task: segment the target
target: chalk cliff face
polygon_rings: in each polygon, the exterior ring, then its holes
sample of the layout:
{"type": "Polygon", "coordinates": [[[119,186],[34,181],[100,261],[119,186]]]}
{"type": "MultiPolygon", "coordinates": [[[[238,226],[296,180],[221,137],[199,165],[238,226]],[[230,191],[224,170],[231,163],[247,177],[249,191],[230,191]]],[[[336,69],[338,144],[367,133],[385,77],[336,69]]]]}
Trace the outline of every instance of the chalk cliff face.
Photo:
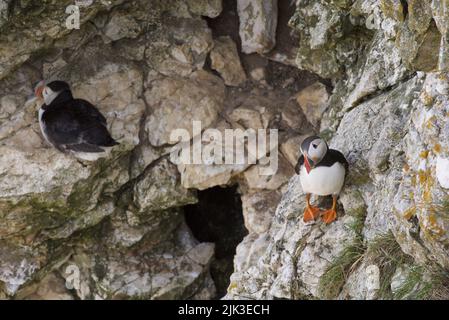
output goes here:
{"type": "MultiPolygon", "coordinates": [[[[169,299],[181,298],[209,299],[223,296],[223,286],[228,286],[226,298],[323,298],[360,299],[449,297],[447,290],[449,262],[449,64],[448,59],[449,2],[444,0],[332,0],[296,1],[257,0],[251,1],[189,0],[79,1],[80,29],[68,29],[66,8],[74,1],[0,1],[0,298],[63,299],[108,299],[112,298],[169,299]],[[42,138],[37,120],[38,103],[31,98],[34,84],[41,79],[62,79],[71,84],[75,96],[90,100],[106,116],[111,134],[121,143],[106,157],[94,162],[84,162],[49,147],[42,138]],[[257,163],[211,165],[172,163],[170,155],[174,142],[169,139],[174,129],[184,129],[195,139],[192,121],[200,121],[203,129],[278,129],[278,171],[270,176],[261,175],[262,163],[274,153],[274,148],[259,157],[257,163]],[[304,197],[294,168],[303,136],[319,132],[346,155],[351,167],[339,204],[339,219],[330,225],[303,223],[304,197]],[[240,242],[235,253],[224,260],[219,242],[200,234],[210,222],[190,218],[198,206],[225,225],[236,223],[235,228],[210,227],[222,239],[240,242]],[[240,205],[244,223],[227,217],[204,192],[236,186],[238,202],[229,201],[229,211],[240,205]],[[222,232],[232,230],[247,230],[230,235],[222,232]],[[226,259],[234,268],[221,267],[226,259]]],[[[236,152],[232,145],[224,145],[225,152],[236,152]]],[[[203,141],[204,148],[218,142],[203,141]]],[[[236,144],[245,144],[243,136],[236,144]]]]}

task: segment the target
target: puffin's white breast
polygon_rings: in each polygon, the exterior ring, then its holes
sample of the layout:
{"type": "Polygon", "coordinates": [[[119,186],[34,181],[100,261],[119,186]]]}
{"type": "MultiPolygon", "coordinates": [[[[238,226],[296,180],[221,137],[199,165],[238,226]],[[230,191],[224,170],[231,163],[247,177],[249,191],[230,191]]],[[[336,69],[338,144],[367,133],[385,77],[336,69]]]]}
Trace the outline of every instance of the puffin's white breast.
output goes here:
{"type": "Polygon", "coordinates": [[[322,166],[316,167],[311,170],[310,173],[307,173],[306,168],[302,165],[300,172],[300,181],[304,192],[322,196],[329,195],[335,195],[339,194],[344,183],[345,173],[345,168],[341,163],[337,162],[330,167],[322,166]]]}
{"type": "Polygon", "coordinates": [[[45,124],[42,120],[43,115],[45,111],[44,109],[40,108],[39,111],[38,116],[40,127],[42,134],[47,142],[51,144],[51,142],[49,140],[45,131],[45,124]]]}

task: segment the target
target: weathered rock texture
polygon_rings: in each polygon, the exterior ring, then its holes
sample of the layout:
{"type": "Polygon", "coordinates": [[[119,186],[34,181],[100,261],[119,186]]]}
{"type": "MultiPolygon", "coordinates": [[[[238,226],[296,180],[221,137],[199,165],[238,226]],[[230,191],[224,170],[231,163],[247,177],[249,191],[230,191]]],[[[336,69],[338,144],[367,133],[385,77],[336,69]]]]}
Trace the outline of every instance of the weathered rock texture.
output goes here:
{"type": "MultiPolygon", "coordinates": [[[[267,77],[261,81],[247,81],[245,63],[251,65],[251,60],[241,61],[237,22],[228,36],[215,37],[204,17],[215,18],[223,11],[222,1],[137,0],[100,2],[80,8],[80,29],[68,30],[64,22],[68,15],[65,11],[70,1],[0,1],[0,208],[0,298],[58,299],[100,299],[137,298],[141,299],[214,298],[216,290],[209,271],[214,255],[214,244],[197,242],[184,220],[183,207],[198,202],[197,191],[219,186],[238,185],[244,204],[247,228],[257,233],[265,232],[269,227],[274,210],[280,198],[280,189],[293,173],[292,164],[281,156],[279,173],[264,180],[258,175],[258,164],[222,165],[172,163],[170,153],[175,142],[170,136],[174,129],[184,129],[196,139],[192,121],[200,121],[203,129],[285,128],[289,132],[281,136],[282,142],[310,131],[298,104],[286,102],[302,87],[318,78],[309,75],[310,80],[299,82],[301,72],[294,70],[284,77],[267,77]],[[71,84],[74,95],[91,101],[106,116],[111,133],[121,143],[109,155],[95,162],[84,162],[53,149],[43,140],[37,120],[38,103],[32,98],[34,84],[41,79],[62,79],[71,84]],[[283,89],[275,90],[276,84],[287,81],[283,89]],[[263,194],[270,194],[270,202],[264,199],[263,194]],[[292,128],[294,123],[302,129],[292,128]]],[[[265,52],[274,46],[276,2],[251,13],[255,21],[272,20],[257,41],[261,41],[265,52]]],[[[261,58],[258,68],[278,68],[280,74],[283,66],[261,58]]],[[[227,145],[226,150],[233,151],[233,145],[227,145]]],[[[237,142],[244,147],[243,137],[237,142]]]]}
{"type": "MultiPolygon", "coordinates": [[[[65,9],[72,1],[0,1],[0,298],[57,299],[174,299],[178,298],[207,299],[217,297],[210,270],[215,250],[214,244],[197,240],[185,221],[183,207],[198,202],[197,190],[238,185],[247,235],[237,248],[227,298],[327,298],[354,299],[447,297],[449,258],[449,104],[448,35],[448,1],[344,0],[297,1],[297,5],[274,1],[166,0],[100,1],[80,9],[80,30],[67,30],[65,9]],[[37,120],[38,103],[30,98],[35,83],[42,79],[63,79],[71,84],[75,95],[93,102],[107,118],[112,136],[122,143],[107,156],[95,162],[83,162],[49,147],[42,138],[37,120]],[[339,204],[339,219],[331,225],[302,223],[304,197],[294,168],[302,139],[310,133],[320,133],[347,156],[351,167],[339,204]],[[264,162],[274,149],[258,156],[256,164],[179,164],[169,154],[192,141],[171,141],[172,130],[184,129],[193,140],[201,138],[191,122],[200,120],[202,129],[215,128],[217,134],[229,129],[279,129],[278,171],[268,177],[260,174],[264,162]],[[294,48],[297,52],[295,66],[290,55],[294,48]]],[[[219,140],[202,140],[203,151],[211,149],[219,140]]],[[[224,144],[224,152],[235,152],[233,145],[224,144]]],[[[235,143],[245,146],[243,136],[235,143]]]]}
{"type": "Polygon", "coordinates": [[[247,54],[255,52],[260,53],[265,53],[270,51],[274,47],[278,15],[277,14],[277,0],[237,0],[237,6],[240,22],[240,35],[242,43],[242,51],[247,54]]]}
{"type": "MultiPolygon", "coordinates": [[[[292,298],[372,299],[449,298],[447,287],[449,273],[448,174],[449,140],[448,136],[449,84],[447,61],[447,44],[440,40],[448,32],[448,1],[372,1],[368,0],[342,1],[297,1],[297,9],[289,24],[300,33],[301,38],[296,62],[298,66],[332,79],[335,86],[322,115],[320,132],[330,140],[330,146],[343,151],[350,164],[350,171],[339,202],[339,219],[330,225],[321,223],[303,224],[304,199],[297,175],[291,179],[267,232],[248,236],[238,248],[235,260],[235,269],[227,298],[292,298]]],[[[305,112],[308,118],[316,113],[305,112]]]]}

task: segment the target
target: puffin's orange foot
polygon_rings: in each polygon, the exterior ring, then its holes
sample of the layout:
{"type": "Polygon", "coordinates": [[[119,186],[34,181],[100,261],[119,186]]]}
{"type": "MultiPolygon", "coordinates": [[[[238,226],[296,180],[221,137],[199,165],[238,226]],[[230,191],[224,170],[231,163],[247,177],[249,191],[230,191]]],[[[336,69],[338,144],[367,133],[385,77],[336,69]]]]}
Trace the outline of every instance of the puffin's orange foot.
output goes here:
{"type": "Polygon", "coordinates": [[[327,224],[331,223],[332,222],[336,219],[337,215],[336,210],[334,209],[330,209],[325,211],[324,210],[322,220],[327,224]]]}
{"type": "Polygon", "coordinates": [[[303,221],[306,222],[312,221],[316,219],[319,215],[320,213],[320,209],[317,207],[309,206],[305,209],[304,214],[303,221]]]}

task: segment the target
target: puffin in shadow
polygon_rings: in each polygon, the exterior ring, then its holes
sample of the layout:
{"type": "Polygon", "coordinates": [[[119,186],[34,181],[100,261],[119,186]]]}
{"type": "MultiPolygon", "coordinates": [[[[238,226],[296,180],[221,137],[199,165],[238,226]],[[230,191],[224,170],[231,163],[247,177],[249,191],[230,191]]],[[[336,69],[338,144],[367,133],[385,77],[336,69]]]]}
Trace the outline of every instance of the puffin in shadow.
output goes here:
{"type": "Polygon", "coordinates": [[[71,153],[80,158],[87,160],[96,160],[100,154],[106,151],[105,148],[109,148],[119,144],[111,136],[107,129],[107,125],[106,118],[101,114],[99,110],[86,100],[73,98],[69,85],[63,81],[54,81],[47,84],[42,80],[36,87],[35,92],[36,97],[44,101],[39,111],[39,122],[42,133],[46,141],[63,153],[71,153]]]}
{"type": "Polygon", "coordinates": [[[343,154],[336,150],[329,148],[326,142],[318,136],[309,136],[301,143],[300,150],[302,155],[300,157],[295,168],[296,173],[300,175],[300,182],[303,190],[306,194],[307,205],[303,217],[304,222],[308,222],[316,219],[321,213],[323,222],[328,224],[335,220],[337,216],[336,210],[337,202],[337,198],[343,186],[346,174],[348,170],[348,163],[343,154]],[[311,206],[310,201],[311,194],[319,196],[325,196],[332,195],[333,199],[332,207],[328,210],[321,212],[319,208],[311,206]]]}

